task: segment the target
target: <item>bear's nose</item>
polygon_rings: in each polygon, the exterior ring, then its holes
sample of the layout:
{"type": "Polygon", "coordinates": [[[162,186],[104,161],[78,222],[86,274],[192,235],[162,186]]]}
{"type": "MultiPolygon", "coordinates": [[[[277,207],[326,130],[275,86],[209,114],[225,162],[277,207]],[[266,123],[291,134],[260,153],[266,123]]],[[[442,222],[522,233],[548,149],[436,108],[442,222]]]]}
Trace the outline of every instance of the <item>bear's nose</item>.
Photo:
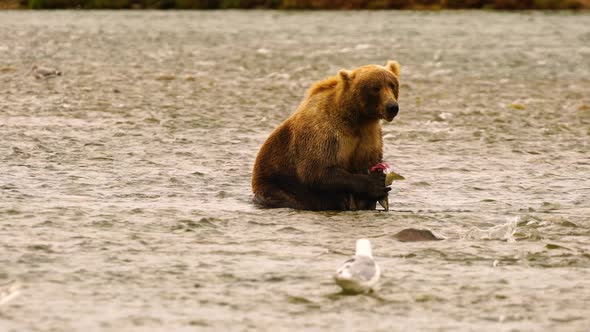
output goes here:
{"type": "Polygon", "coordinates": [[[395,117],[398,114],[399,110],[399,108],[398,103],[388,103],[386,106],[386,110],[389,116],[395,117]]]}

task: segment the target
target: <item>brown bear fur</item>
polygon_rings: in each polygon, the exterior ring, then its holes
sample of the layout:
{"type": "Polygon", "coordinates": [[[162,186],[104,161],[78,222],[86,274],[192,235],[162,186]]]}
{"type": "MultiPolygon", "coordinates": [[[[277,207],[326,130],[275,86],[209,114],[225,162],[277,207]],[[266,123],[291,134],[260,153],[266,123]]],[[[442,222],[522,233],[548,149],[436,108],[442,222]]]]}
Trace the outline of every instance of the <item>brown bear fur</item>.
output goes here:
{"type": "Polygon", "coordinates": [[[387,195],[389,189],[385,186],[383,173],[368,173],[369,168],[382,161],[383,145],[380,120],[392,121],[398,111],[397,105],[400,67],[396,61],[388,61],[387,66],[367,65],[350,71],[342,70],[335,76],[328,78],[313,85],[306,97],[295,112],[275,129],[260,149],[254,166],[252,184],[255,203],[265,207],[286,207],[309,210],[340,210],[375,209],[377,200],[387,195]]]}

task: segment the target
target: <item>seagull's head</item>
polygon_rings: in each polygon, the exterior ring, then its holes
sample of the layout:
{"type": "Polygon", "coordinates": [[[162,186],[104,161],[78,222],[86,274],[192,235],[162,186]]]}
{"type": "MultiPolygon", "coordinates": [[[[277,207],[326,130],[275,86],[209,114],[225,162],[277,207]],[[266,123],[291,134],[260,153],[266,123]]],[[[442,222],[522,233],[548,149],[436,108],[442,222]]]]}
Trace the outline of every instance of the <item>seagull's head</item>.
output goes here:
{"type": "Polygon", "coordinates": [[[356,243],[356,252],[355,254],[359,256],[367,256],[373,258],[372,253],[371,244],[369,240],[367,239],[358,239],[356,243]]]}

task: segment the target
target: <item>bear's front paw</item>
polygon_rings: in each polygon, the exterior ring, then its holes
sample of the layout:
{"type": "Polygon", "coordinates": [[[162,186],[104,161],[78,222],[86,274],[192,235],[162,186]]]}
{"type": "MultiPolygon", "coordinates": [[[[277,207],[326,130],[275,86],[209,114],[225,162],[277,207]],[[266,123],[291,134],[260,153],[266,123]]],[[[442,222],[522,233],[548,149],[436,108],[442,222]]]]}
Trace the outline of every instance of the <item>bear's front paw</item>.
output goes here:
{"type": "Polygon", "coordinates": [[[391,188],[386,186],[385,183],[386,175],[381,171],[376,172],[372,172],[368,177],[367,192],[367,196],[371,199],[378,200],[384,197],[386,197],[391,188]]]}

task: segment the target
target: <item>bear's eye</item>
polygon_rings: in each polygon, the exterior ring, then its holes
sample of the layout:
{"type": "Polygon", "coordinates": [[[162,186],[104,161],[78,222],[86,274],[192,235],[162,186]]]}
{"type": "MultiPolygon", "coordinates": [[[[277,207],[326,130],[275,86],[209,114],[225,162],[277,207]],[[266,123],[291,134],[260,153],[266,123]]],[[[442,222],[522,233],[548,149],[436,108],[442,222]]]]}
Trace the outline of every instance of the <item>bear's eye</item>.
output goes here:
{"type": "Polygon", "coordinates": [[[375,93],[379,93],[381,91],[381,87],[379,86],[374,86],[373,88],[372,86],[372,91],[375,93]]]}

